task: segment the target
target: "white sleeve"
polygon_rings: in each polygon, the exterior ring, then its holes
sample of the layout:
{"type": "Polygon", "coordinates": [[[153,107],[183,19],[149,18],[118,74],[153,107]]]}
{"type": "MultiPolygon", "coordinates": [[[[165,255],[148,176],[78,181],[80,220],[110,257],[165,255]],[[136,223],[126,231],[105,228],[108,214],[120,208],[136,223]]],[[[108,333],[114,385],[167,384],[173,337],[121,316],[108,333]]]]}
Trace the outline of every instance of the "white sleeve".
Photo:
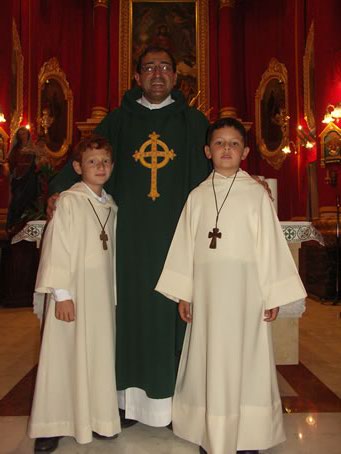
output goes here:
{"type": "Polygon", "coordinates": [[[71,294],[68,290],[55,288],[57,289],[51,288],[50,290],[54,297],[55,301],[59,301],[72,300],[73,298],[71,294]]]}

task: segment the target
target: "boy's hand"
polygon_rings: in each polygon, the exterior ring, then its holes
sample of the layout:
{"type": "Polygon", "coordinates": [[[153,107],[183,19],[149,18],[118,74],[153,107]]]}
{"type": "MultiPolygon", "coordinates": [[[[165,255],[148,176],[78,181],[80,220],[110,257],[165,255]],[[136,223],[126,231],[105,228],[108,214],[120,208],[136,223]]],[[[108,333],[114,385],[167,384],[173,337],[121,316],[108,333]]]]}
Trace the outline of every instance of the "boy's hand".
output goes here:
{"type": "Polygon", "coordinates": [[[59,193],[56,193],[54,194],[48,198],[46,211],[48,220],[49,222],[52,218],[54,213],[54,211],[56,208],[56,202],[59,197],[59,193]]]}
{"type": "Polygon", "coordinates": [[[269,322],[274,321],[277,317],[279,311],[279,307],[275,307],[277,308],[274,308],[267,310],[264,311],[264,321],[269,322]]]}
{"type": "Polygon", "coordinates": [[[66,300],[62,301],[56,302],[55,307],[55,315],[57,319],[63,321],[67,322],[71,322],[75,320],[75,308],[74,304],[72,300],[66,300]]]}
{"type": "Polygon", "coordinates": [[[180,300],[179,304],[178,305],[178,309],[180,317],[183,321],[187,323],[191,323],[192,321],[192,317],[190,309],[190,303],[180,300]]]}

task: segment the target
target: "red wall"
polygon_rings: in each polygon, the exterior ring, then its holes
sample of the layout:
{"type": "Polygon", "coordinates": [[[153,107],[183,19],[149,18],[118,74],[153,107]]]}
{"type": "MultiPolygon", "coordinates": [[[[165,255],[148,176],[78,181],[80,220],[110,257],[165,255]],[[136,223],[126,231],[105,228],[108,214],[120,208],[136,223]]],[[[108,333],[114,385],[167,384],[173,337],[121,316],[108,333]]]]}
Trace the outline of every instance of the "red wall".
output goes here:
{"type": "Polygon", "coordinates": [[[72,1],[64,0],[55,1],[37,0],[28,2],[24,0],[14,0],[14,15],[21,40],[24,57],[24,120],[36,126],[36,120],[38,96],[38,75],[42,65],[52,57],[57,57],[61,68],[65,73],[74,97],[74,120],[78,121],[90,115],[92,90],[91,81],[93,77],[93,53],[92,38],[93,34],[92,11],[92,0],[77,0],[72,1]]]}
{"type": "MultiPolygon", "coordinates": [[[[291,0],[261,0],[250,0],[243,5],[244,19],[244,63],[245,97],[248,105],[243,119],[255,121],[254,97],[261,78],[266,69],[271,58],[274,57],[286,66],[288,72],[289,90],[290,139],[296,142],[296,128],[298,124],[306,125],[304,118],[303,87],[303,59],[307,35],[312,21],[315,25],[315,95],[317,135],[321,132],[324,126],[321,122],[327,105],[341,100],[341,58],[341,35],[339,31],[341,16],[340,2],[336,0],[327,0],[323,2],[316,0],[297,1],[291,0]]],[[[250,133],[253,152],[249,158],[248,168],[250,172],[278,179],[279,215],[281,219],[289,219],[295,216],[305,216],[307,187],[306,168],[308,162],[318,159],[318,185],[320,206],[335,205],[336,193],[340,190],[329,186],[324,182],[325,170],[320,167],[320,146],[318,140],[315,149],[309,151],[302,146],[299,155],[291,154],[285,161],[281,169],[277,171],[261,158],[256,149],[254,127],[250,133]]]]}
{"type": "MultiPolygon", "coordinates": [[[[321,121],[327,104],[341,101],[341,37],[339,30],[341,19],[341,10],[339,0],[261,0],[236,1],[238,12],[237,32],[234,45],[238,48],[238,62],[232,62],[239,76],[237,86],[230,88],[238,92],[237,115],[246,121],[255,122],[255,94],[263,73],[267,68],[270,60],[273,56],[287,67],[289,81],[290,139],[296,141],[296,126],[303,120],[303,58],[306,38],[312,19],[315,23],[315,92],[317,135],[322,129],[321,121]]],[[[0,21],[1,36],[0,45],[0,104],[8,121],[4,126],[9,133],[10,103],[9,87],[10,79],[11,31],[12,17],[15,19],[21,40],[24,56],[24,120],[36,127],[37,99],[37,79],[41,65],[52,57],[57,57],[61,67],[66,75],[74,96],[74,122],[90,118],[94,91],[93,80],[94,73],[93,62],[93,0],[87,0],[12,0],[3,0],[0,21]]],[[[251,155],[248,159],[247,170],[251,173],[279,179],[279,215],[281,219],[289,219],[294,216],[306,216],[306,166],[309,161],[321,158],[319,149],[311,151],[302,148],[299,159],[294,153],[287,158],[280,170],[275,170],[261,158],[255,143],[255,127],[250,130],[251,155]]],[[[114,108],[119,104],[118,85],[119,0],[111,0],[109,45],[110,67],[108,108],[114,108]]],[[[209,0],[210,88],[214,119],[219,110],[219,94],[217,36],[219,17],[219,0],[209,0]]],[[[325,170],[318,167],[320,205],[335,205],[335,197],[340,188],[332,188],[324,182],[325,170]]],[[[6,206],[7,201],[0,177],[0,207],[6,206]]],[[[74,140],[78,140],[79,134],[74,127],[74,140]]]]}

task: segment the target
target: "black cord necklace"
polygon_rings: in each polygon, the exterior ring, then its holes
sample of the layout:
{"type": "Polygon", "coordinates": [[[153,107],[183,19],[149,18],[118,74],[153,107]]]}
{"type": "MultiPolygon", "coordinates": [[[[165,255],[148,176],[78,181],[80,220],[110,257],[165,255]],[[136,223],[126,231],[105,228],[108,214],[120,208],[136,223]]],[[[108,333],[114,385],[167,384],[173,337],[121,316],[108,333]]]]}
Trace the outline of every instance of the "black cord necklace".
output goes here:
{"type": "Polygon", "coordinates": [[[207,238],[211,238],[211,242],[210,243],[209,248],[214,249],[216,249],[217,243],[216,245],[216,240],[221,238],[222,234],[217,226],[221,210],[225,203],[228,197],[232,187],[234,183],[239,169],[238,169],[235,174],[229,188],[225,197],[219,209],[218,208],[217,198],[215,188],[214,182],[215,170],[213,170],[212,181],[212,185],[213,189],[216,208],[216,216],[215,227],[209,233],[207,238]]]}
{"type": "Polygon", "coordinates": [[[89,202],[96,216],[101,227],[100,240],[102,241],[103,249],[106,250],[108,249],[107,244],[108,239],[108,235],[106,234],[105,229],[107,223],[111,212],[111,208],[109,208],[109,212],[106,220],[103,226],[96,211],[90,199],[88,199],[89,202]]]}

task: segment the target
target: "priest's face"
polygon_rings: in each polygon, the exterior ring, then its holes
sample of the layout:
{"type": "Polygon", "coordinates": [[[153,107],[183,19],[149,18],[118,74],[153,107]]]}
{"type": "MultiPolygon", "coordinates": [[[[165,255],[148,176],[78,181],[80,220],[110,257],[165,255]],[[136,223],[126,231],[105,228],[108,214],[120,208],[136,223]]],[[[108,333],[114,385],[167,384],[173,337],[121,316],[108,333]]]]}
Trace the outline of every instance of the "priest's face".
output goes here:
{"type": "Polygon", "coordinates": [[[172,61],[166,52],[150,52],[145,55],[141,63],[141,73],[136,73],[135,76],[137,83],[141,88],[146,99],[153,104],[159,104],[166,99],[175,85],[176,84],[177,76],[173,69],[172,61]]]}
{"type": "Polygon", "coordinates": [[[245,147],[243,138],[238,130],[233,127],[227,126],[213,131],[209,146],[205,145],[205,153],[208,159],[212,159],[213,165],[215,171],[225,176],[231,176],[239,169],[241,161],[245,159],[249,152],[249,148],[245,147]]]}
{"type": "Polygon", "coordinates": [[[103,185],[109,178],[113,169],[113,164],[111,154],[109,151],[101,148],[88,148],[81,156],[81,162],[73,161],[74,170],[81,176],[83,182],[93,190],[96,194],[100,196],[102,192],[103,185]]]}

